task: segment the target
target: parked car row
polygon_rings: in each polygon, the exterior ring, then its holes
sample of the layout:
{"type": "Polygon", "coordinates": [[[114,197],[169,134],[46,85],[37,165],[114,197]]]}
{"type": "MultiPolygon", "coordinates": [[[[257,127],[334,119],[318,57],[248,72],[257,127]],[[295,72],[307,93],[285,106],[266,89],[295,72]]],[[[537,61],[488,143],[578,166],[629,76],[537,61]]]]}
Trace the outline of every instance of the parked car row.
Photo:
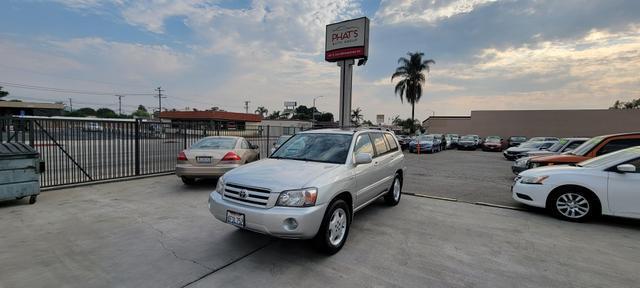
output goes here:
{"type": "Polygon", "coordinates": [[[545,151],[528,152],[525,157],[515,161],[511,169],[517,175],[512,186],[512,198],[524,204],[548,209],[554,216],[571,221],[585,221],[597,215],[609,215],[636,218],[640,218],[640,194],[637,193],[640,186],[640,133],[626,133],[600,136],[589,139],[583,138],[564,138],[545,151]]]}

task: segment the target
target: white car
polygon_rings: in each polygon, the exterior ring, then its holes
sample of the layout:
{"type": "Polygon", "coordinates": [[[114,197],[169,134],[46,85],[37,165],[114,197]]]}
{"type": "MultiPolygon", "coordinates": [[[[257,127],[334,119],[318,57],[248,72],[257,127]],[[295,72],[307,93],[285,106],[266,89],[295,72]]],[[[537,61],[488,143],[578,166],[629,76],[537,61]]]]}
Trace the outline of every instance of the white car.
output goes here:
{"type": "Polygon", "coordinates": [[[583,221],[600,214],[640,219],[640,145],[587,160],[571,166],[560,165],[537,168],[525,171],[518,175],[512,188],[513,198],[517,201],[532,206],[546,208],[559,218],[572,221],[583,221]]]}
{"type": "Polygon", "coordinates": [[[354,130],[329,129],[307,131],[295,134],[267,159],[239,167],[228,172],[219,179],[216,189],[209,197],[209,210],[218,220],[241,228],[282,238],[305,239],[313,238],[318,248],[329,254],[337,253],[345,243],[354,213],[382,196],[389,205],[396,205],[400,202],[402,182],[405,169],[403,154],[397,141],[392,133],[374,130],[354,130]]]}

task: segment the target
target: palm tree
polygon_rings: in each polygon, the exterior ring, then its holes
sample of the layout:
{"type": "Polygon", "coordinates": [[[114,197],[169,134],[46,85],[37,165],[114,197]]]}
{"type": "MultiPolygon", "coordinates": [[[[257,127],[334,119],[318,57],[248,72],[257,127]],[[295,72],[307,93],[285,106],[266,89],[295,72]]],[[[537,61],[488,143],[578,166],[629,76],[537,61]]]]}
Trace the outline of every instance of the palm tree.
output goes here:
{"type": "Polygon", "coordinates": [[[266,107],[261,106],[259,107],[257,107],[257,110],[256,108],[255,113],[260,114],[263,118],[268,113],[268,109],[264,108],[266,107]]]}
{"type": "Polygon", "coordinates": [[[352,111],[351,118],[352,125],[357,126],[359,126],[360,121],[363,120],[363,117],[361,108],[358,107],[352,111]]]}
{"type": "Polygon", "coordinates": [[[405,97],[407,101],[412,107],[411,119],[415,120],[415,105],[420,99],[422,95],[422,85],[424,85],[426,81],[426,77],[423,71],[429,72],[431,65],[435,64],[435,61],[431,59],[425,60],[421,60],[425,53],[419,52],[412,53],[408,52],[408,59],[404,57],[399,58],[398,63],[400,66],[396,68],[396,70],[391,77],[392,82],[396,78],[402,79],[395,85],[395,94],[399,95],[401,102],[403,102],[405,97]]]}

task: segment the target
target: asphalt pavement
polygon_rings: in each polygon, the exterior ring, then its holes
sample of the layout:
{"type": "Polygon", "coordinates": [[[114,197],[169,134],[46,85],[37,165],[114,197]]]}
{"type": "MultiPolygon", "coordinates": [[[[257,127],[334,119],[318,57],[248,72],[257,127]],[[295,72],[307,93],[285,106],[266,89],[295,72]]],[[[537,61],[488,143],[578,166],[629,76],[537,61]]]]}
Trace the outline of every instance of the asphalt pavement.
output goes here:
{"type": "Polygon", "coordinates": [[[612,218],[581,224],[560,221],[542,213],[504,209],[404,195],[399,206],[390,208],[379,201],[357,213],[346,245],[338,254],[329,257],[315,252],[306,241],[282,240],[237,229],[214,219],[207,209],[207,198],[216,181],[203,182],[193,187],[183,186],[174,175],[44,192],[33,206],[24,201],[0,202],[0,287],[328,287],[636,287],[640,279],[640,222],[612,218]]]}
{"type": "Polygon", "coordinates": [[[447,150],[433,154],[419,154],[405,152],[405,157],[408,170],[404,188],[405,191],[433,196],[449,198],[472,203],[481,202],[523,208],[527,207],[513,200],[511,196],[511,186],[515,176],[511,171],[512,161],[508,161],[498,152],[447,150]]]}

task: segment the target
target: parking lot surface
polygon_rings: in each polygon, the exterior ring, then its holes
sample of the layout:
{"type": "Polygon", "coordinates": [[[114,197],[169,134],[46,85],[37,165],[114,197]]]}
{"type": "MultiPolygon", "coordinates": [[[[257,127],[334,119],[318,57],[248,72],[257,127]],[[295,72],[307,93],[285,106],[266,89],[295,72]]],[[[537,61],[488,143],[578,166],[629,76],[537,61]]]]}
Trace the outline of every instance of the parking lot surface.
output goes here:
{"type": "Polygon", "coordinates": [[[306,241],[280,240],[240,230],[215,220],[207,211],[207,197],[215,182],[209,182],[193,187],[184,186],[174,175],[46,192],[35,205],[26,205],[23,200],[0,203],[0,264],[0,287],[298,287],[302,285],[306,287],[635,287],[640,279],[640,226],[638,222],[610,218],[586,224],[563,222],[540,213],[519,211],[415,197],[405,195],[398,206],[391,208],[379,202],[357,213],[345,247],[338,254],[329,257],[316,253],[306,241]]]}
{"type": "Polygon", "coordinates": [[[481,202],[525,208],[527,207],[513,200],[510,189],[515,176],[511,171],[512,161],[505,160],[501,153],[495,152],[448,150],[433,154],[419,154],[405,152],[405,157],[408,170],[403,191],[434,196],[451,198],[470,203],[481,202]]]}

